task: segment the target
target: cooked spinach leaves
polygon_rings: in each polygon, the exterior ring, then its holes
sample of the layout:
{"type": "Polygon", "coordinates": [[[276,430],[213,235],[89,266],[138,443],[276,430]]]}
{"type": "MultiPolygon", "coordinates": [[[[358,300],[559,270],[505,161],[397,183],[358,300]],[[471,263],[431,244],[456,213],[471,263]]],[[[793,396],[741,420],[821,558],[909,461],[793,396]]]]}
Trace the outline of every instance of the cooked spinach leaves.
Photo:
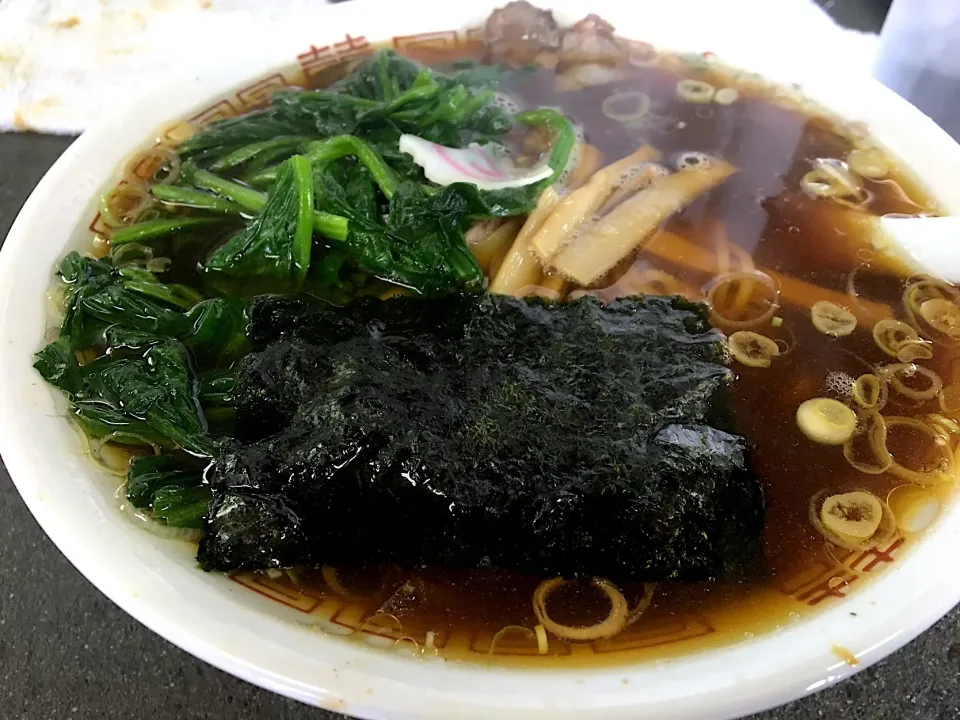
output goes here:
{"type": "Polygon", "coordinates": [[[260,213],[249,222],[247,226],[215,251],[205,262],[205,281],[222,296],[247,297],[263,293],[296,293],[301,290],[309,268],[313,233],[314,188],[309,161],[303,156],[297,155],[284,163],[260,213]]]}
{"type": "Polygon", "coordinates": [[[65,313],[58,338],[37,352],[34,365],[43,378],[62,391],[70,401],[69,413],[88,436],[127,445],[148,445],[157,448],[179,448],[199,456],[210,457],[216,454],[216,444],[210,439],[198,399],[198,383],[194,366],[215,367],[228,365],[246,352],[246,307],[241,301],[216,298],[198,301],[201,295],[186,286],[161,283],[152,273],[134,266],[115,267],[110,260],[87,258],[73,252],[61,262],[60,275],[66,286],[65,313]]]}
{"type": "Polygon", "coordinates": [[[167,455],[138,456],[131,461],[127,479],[127,498],[133,507],[152,511],[155,518],[172,527],[201,529],[205,521],[211,496],[210,488],[204,484],[202,467],[195,467],[186,459],[167,455]]]}
{"type": "Polygon", "coordinates": [[[541,110],[511,116],[494,102],[494,92],[504,73],[498,68],[460,64],[447,73],[428,70],[392,51],[380,51],[326,91],[282,90],[265,109],[208,125],[176,148],[180,161],[177,175],[151,187],[134,222],[109,230],[111,256],[97,259],[70,252],[59,265],[63,314],[59,337],[36,353],[35,369],[69,399],[68,414],[89,438],[162,454],[133,459],[127,479],[130,503],[172,526],[201,527],[211,495],[202,471],[235,429],[236,363],[249,352],[247,301],[256,295],[314,296],[340,305],[365,295],[393,292],[387,282],[413,295],[432,297],[483,289],[484,276],[465,244],[465,232],[474,219],[520,215],[529,212],[541,191],[565,166],[575,137],[569,120],[555,111],[541,110]],[[405,132],[449,146],[505,141],[508,131],[539,125],[554,139],[548,159],[555,175],[536,186],[488,192],[463,182],[441,187],[427,181],[411,156],[399,151],[399,137],[405,132]]]}
{"type": "MultiPolygon", "coordinates": [[[[334,263],[324,263],[322,287],[329,288],[344,284],[342,275],[335,281],[327,275],[334,265],[343,273],[358,271],[405,287],[417,294],[434,295],[482,286],[480,272],[466,248],[463,233],[475,218],[518,215],[528,212],[545,186],[556,179],[570,156],[576,137],[569,119],[554,110],[538,110],[510,116],[494,103],[492,91],[501,73],[495,68],[464,68],[446,75],[423,68],[391,51],[381,51],[356,68],[351,74],[326,91],[279,91],[265,110],[211,124],[177,149],[186,162],[181,183],[194,189],[154,191],[159,199],[171,205],[208,210],[221,216],[237,209],[260,215],[206,260],[206,272],[214,290],[222,293],[295,292],[312,283],[307,264],[322,263],[327,252],[317,252],[316,245],[339,254],[334,263]],[[461,147],[473,142],[502,141],[514,124],[543,127],[554,139],[548,160],[555,173],[547,181],[528,187],[489,192],[464,184],[440,188],[428,182],[410,156],[399,151],[399,136],[406,132],[448,146],[461,147]],[[292,211],[281,221],[282,204],[274,199],[267,212],[268,195],[253,188],[269,188],[271,198],[290,193],[289,168],[301,155],[270,167],[269,162],[298,151],[313,165],[316,205],[312,228],[318,236],[312,253],[298,252],[297,272],[291,272],[286,247],[276,253],[269,229],[294,223],[292,211]]],[[[137,225],[122,231],[135,238],[137,225]]]]}

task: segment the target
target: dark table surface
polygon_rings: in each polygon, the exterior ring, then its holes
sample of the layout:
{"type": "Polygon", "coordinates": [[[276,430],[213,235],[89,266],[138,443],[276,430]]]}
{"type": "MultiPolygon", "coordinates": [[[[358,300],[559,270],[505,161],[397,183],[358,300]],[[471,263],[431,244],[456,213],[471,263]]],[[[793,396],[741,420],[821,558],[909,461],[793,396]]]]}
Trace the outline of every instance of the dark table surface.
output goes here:
{"type": "MultiPolygon", "coordinates": [[[[333,720],[342,716],[307,707],[256,688],[200,662],[139,625],[98,592],[60,555],[27,512],[4,468],[0,464],[0,718],[249,718],[333,720]]],[[[955,610],[906,648],[842,684],[786,706],[755,716],[754,720],[805,720],[809,718],[845,718],[853,720],[946,720],[960,717],[960,609],[955,610]]],[[[70,138],[0,134],[0,238],[4,238],[19,208],[45,171],[71,142],[70,138]]],[[[884,0],[819,0],[843,23],[865,29],[877,29],[883,15],[884,0]]]]}

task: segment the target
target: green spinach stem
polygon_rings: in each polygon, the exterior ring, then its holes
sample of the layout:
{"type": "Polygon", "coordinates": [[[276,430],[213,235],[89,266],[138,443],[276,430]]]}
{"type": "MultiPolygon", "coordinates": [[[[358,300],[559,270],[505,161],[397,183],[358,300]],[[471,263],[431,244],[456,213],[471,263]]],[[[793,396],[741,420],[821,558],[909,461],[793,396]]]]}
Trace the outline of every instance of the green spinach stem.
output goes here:
{"type": "MultiPolygon", "coordinates": [[[[198,187],[215,193],[233,202],[251,212],[257,212],[263,208],[267,198],[266,194],[232,181],[223,178],[208,171],[197,168],[191,168],[187,174],[188,180],[198,187]]],[[[333,240],[345,241],[348,234],[348,219],[341,216],[319,211],[313,211],[313,224],[315,231],[333,240]]]]}
{"type": "Polygon", "coordinates": [[[110,235],[111,245],[115,248],[130,243],[143,243],[170,234],[209,225],[223,221],[218,218],[175,218],[173,219],[162,219],[143,222],[114,230],[110,235]]]}
{"type": "Polygon", "coordinates": [[[355,155],[368,170],[386,198],[391,199],[395,193],[399,183],[396,173],[391,169],[377,152],[370,147],[367,143],[353,135],[339,135],[323,140],[310,143],[307,147],[307,156],[313,164],[333,161],[349,155],[355,155]]]}
{"type": "Polygon", "coordinates": [[[541,182],[542,186],[546,187],[554,183],[563,171],[569,159],[577,140],[575,131],[572,123],[564,114],[552,109],[540,109],[520,113],[515,116],[516,121],[526,125],[544,126],[553,134],[553,143],[548,161],[549,165],[553,171],[552,175],[541,182]]]}
{"type": "Polygon", "coordinates": [[[190,188],[172,185],[158,185],[151,188],[151,193],[156,199],[165,204],[182,207],[186,207],[220,213],[238,215],[244,212],[243,208],[237,204],[215,195],[190,188]]]}

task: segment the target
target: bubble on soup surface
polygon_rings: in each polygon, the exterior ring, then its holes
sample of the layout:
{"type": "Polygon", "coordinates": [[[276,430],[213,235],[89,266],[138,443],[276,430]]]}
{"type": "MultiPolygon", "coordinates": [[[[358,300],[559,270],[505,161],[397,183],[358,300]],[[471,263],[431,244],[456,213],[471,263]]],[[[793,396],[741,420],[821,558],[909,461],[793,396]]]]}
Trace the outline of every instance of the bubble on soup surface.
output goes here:
{"type": "Polygon", "coordinates": [[[843,398],[850,396],[855,380],[852,375],[842,371],[829,371],[825,379],[825,386],[828,394],[843,398]]]}

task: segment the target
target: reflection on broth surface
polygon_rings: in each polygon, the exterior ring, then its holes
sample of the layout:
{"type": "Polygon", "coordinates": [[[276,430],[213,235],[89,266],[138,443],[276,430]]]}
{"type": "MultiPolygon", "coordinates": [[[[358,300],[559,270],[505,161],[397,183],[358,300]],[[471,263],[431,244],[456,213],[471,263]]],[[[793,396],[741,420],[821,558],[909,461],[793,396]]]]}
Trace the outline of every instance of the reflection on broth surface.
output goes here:
{"type": "MultiPolygon", "coordinates": [[[[500,104],[513,109],[556,108],[576,123],[581,139],[559,186],[545,189],[530,216],[479,221],[465,237],[492,291],[565,300],[590,295],[605,303],[632,295],[679,295],[709,304],[711,322],[727,335],[733,425],[750,443],[750,467],[762,482],[767,504],[761,568],[739,579],[708,582],[563,580],[487,568],[471,569],[333,566],[239,573],[235,579],[332,627],[358,629],[448,657],[581,661],[656,657],[735,640],[791,622],[891,561],[904,540],[921,534],[950,496],[957,433],[957,358],[960,292],[936,279],[915,275],[899,259],[875,246],[873,216],[938,212],[935,204],[908,179],[908,170],[873,145],[863,128],[831,119],[789,88],[771,87],[706,58],[659,54],[648,46],[610,40],[626,51],[604,54],[603,62],[550,45],[521,60],[531,66],[505,75],[500,104]]],[[[206,292],[201,266],[232,229],[213,223],[193,242],[160,246],[142,238],[122,254],[190,291],[206,292]]],[[[175,151],[156,156],[149,182],[114,194],[108,224],[123,228],[157,206],[147,189],[183,172],[175,151]]],[[[513,130],[505,140],[518,164],[535,165],[554,142],[550,132],[513,130]]],[[[489,48],[470,42],[455,49],[408,50],[414,59],[446,71],[466,59],[483,60],[489,48]]],[[[258,186],[276,163],[232,167],[221,161],[214,172],[258,186]]],[[[385,297],[406,291],[377,278],[360,291],[385,297]]],[[[200,402],[233,392],[214,378],[203,381],[200,402]]],[[[195,203],[177,211],[175,219],[210,221],[195,203]]],[[[348,68],[317,75],[313,87],[326,87],[348,68]]],[[[232,434],[230,411],[222,412],[222,433],[232,434]]],[[[278,162],[297,150],[275,144],[278,162]]],[[[123,262],[113,234],[113,261],[123,262]]],[[[219,203],[241,202],[222,192],[219,203]]]]}

